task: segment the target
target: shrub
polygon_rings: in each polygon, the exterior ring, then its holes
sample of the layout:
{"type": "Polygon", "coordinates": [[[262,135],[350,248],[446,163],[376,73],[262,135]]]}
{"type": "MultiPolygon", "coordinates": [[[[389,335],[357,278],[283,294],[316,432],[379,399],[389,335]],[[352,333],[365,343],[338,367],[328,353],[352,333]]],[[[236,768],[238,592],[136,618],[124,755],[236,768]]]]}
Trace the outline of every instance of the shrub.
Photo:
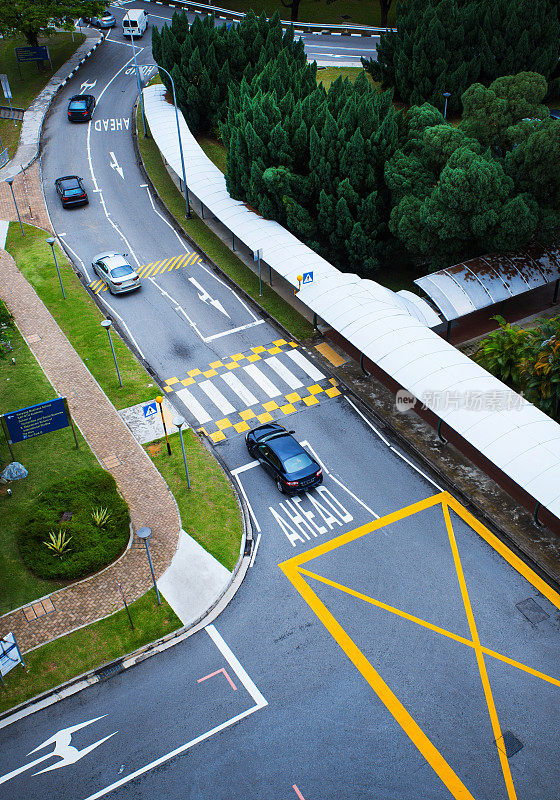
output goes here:
{"type": "Polygon", "coordinates": [[[70,480],[54,483],[40,495],[30,516],[18,531],[18,548],[24,563],[34,574],[44,579],[76,580],[98,571],[116,559],[124,549],[128,541],[130,519],[127,505],[118,493],[114,478],[106,471],[96,467],[77,472],[70,480]],[[65,551],[63,560],[55,551],[44,546],[52,530],[58,530],[68,540],[72,537],[72,547],[65,551]],[[103,527],[96,526],[93,514],[99,503],[107,510],[107,521],[103,527]],[[72,512],[72,518],[68,521],[61,520],[62,514],[67,511],[72,512]]]}

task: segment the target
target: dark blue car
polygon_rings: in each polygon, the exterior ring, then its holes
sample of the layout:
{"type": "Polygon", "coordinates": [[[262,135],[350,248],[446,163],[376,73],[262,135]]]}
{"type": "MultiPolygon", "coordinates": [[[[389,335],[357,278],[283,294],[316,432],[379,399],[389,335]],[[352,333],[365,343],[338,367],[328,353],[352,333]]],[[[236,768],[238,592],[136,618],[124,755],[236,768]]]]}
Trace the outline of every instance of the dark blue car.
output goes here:
{"type": "Polygon", "coordinates": [[[322,483],[323,477],[322,470],[319,464],[311,458],[304,448],[300,445],[292,435],[296,431],[288,431],[282,426],[276,423],[268,423],[249,431],[246,435],[246,443],[249,453],[258,460],[275,481],[280,492],[292,495],[302,491],[308,491],[322,483]]]}

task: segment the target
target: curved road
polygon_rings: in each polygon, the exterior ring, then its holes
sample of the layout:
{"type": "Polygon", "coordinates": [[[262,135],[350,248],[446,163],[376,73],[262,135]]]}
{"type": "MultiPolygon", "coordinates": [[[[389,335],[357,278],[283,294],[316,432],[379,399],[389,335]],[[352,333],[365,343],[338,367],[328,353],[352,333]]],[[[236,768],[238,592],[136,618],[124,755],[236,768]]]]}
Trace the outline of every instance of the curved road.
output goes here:
{"type": "MultiPolygon", "coordinates": [[[[460,798],[551,800],[560,781],[559,731],[558,597],[475,520],[383,430],[338,389],[327,369],[308,351],[287,340],[229,288],[175,232],[154,205],[135,162],[130,132],[136,88],[131,49],[116,30],[59,95],[45,124],[44,187],[51,218],[107,313],[114,317],[168,392],[168,398],[197,427],[205,427],[249,504],[258,548],[244,583],[216,623],[136,667],[1,730],[2,762],[0,781],[8,798],[111,798],[332,800],[394,800],[460,798]],[[324,467],[324,486],[291,500],[283,496],[244,448],[243,430],[269,418],[284,420],[324,467]],[[113,298],[95,282],[89,266],[94,253],[112,248],[126,251],[147,276],[139,293],[113,298]],[[87,208],[62,211],[52,188],[55,176],[74,171],[84,176],[91,200],[87,208]],[[69,126],[65,119],[66,102],[86,83],[99,100],[91,125],[69,126]]],[[[149,4],[152,24],[162,24],[168,8],[149,4]]],[[[141,42],[140,63],[152,63],[148,34],[141,42]]]]}

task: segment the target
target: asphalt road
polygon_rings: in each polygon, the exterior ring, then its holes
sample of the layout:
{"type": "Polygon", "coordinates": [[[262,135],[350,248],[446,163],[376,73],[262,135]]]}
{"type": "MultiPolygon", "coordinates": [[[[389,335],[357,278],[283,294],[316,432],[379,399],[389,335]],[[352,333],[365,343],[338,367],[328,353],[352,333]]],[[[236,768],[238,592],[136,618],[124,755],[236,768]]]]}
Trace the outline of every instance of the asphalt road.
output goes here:
{"type": "MultiPolygon", "coordinates": [[[[560,781],[559,758],[558,597],[472,518],[336,385],[324,363],[280,334],[223,284],[194,253],[189,263],[146,279],[139,293],[113,298],[100,291],[99,302],[124,326],[177,407],[193,425],[206,427],[251,511],[256,542],[254,560],[238,593],[214,625],[134,668],[0,730],[0,782],[6,798],[164,798],[171,800],[237,800],[241,798],[410,800],[450,798],[551,800],[560,781]],[[246,450],[242,432],[267,416],[284,421],[325,468],[323,486],[296,499],[283,496],[246,450]]],[[[134,75],[127,73],[131,51],[115,32],[60,94],[45,125],[44,179],[47,202],[55,228],[81,262],[86,285],[90,258],[102,249],[124,249],[141,266],[187,253],[181,241],[153,207],[136,165],[130,138],[130,111],[136,91],[134,75]],[[92,203],[82,210],[61,210],[53,189],[54,177],[75,171],[85,177],[92,203]],[[90,82],[99,102],[91,126],[67,125],[64,114],[67,98],[90,82]]],[[[142,58],[151,63],[147,38],[142,58]]]]}

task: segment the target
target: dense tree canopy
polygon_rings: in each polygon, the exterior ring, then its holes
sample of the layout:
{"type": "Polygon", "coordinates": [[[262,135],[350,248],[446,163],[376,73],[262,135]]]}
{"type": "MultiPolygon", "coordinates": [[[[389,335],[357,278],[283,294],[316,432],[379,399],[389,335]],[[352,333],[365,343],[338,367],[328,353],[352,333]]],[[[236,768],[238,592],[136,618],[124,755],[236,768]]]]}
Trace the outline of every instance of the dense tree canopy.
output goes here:
{"type": "Polygon", "coordinates": [[[459,111],[461,94],[475,81],[486,85],[501,76],[514,74],[529,69],[542,75],[549,80],[557,68],[560,55],[560,7],[557,0],[433,0],[402,0],[397,5],[397,31],[382,34],[377,50],[377,61],[364,62],[365,68],[386,87],[394,87],[402,99],[412,104],[420,104],[427,101],[439,108],[443,107],[443,92],[450,92],[449,111],[459,111]]]}
{"type": "Polygon", "coordinates": [[[30,46],[37,46],[39,35],[54,32],[55,25],[72,29],[76,18],[100,14],[105,8],[107,4],[106,0],[41,0],[10,0],[0,4],[0,34],[7,37],[18,33],[24,35],[30,46]]]}

